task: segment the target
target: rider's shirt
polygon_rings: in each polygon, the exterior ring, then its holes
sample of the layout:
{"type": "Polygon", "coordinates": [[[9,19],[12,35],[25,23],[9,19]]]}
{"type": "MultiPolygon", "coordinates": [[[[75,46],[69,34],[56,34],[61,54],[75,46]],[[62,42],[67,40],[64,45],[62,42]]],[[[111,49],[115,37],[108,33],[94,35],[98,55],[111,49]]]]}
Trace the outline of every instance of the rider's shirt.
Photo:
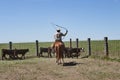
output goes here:
{"type": "Polygon", "coordinates": [[[62,41],[62,36],[66,36],[62,33],[61,32],[57,32],[54,37],[55,37],[55,40],[60,41],[62,41]]]}

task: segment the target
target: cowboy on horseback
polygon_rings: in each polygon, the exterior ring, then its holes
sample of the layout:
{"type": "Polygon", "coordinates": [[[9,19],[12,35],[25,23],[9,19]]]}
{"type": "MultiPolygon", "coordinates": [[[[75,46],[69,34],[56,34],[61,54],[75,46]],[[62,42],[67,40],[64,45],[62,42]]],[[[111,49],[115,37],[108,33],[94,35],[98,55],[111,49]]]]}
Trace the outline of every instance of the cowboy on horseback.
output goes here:
{"type": "Polygon", "coordinates": [[[61,63],[61,59],[64,64],[64,58],[63,60],[64,56],[63,55],[65,47],[64,42],[62,40],[63,38],[62,37],[66,36],[68,32],[68,30],[64,27],[59,26],[55,24],[53,24],[59,28],[55,30],[58,32],[54,35],[55,42],[51,45],[52,51],[53,52],[57,53],[56,54],[56,63],[60,64],[61,63]],[[62,28],[66,30],[66,32],[64,33],[61,32],[60,28],[62,28]]]}
{"type": "Polygon", "coordinates": [[[67,35],[68,31],[67,29],[65,33],[62,33],[59,27],[56,31],[58,32],[54,35],[54,37],[55,41],[52,46],[53,49],[56,41],[57,43],[58,41],[62,43],[63,43],[64,47],[65,48],[64,42],[62,41],[62,37],[67,35]]]}
{"type": "Polygon", "coordinates": [[[56,30],[58,32],[54,35],[55,41],[61,41],[62,43],[62,36],[66,36],[68,32],[68,31],[67,29],[65,34],[63,34],[59,28],[56,30]]]}

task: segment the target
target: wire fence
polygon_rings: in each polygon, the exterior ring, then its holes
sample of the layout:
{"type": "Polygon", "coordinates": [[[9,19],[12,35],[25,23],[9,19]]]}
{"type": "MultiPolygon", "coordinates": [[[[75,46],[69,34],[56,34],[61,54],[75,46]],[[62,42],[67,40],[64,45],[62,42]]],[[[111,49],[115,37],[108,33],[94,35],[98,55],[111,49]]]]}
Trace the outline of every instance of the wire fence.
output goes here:
{"type": "MultiPolygon", "coordinates": [[[[107,45],[106,44],[104,37],[103,40],[91,40],[89,37],[90,41],[86,40],[87,41],[83,40],[85,41],[78,40],[78,38],[75,40],[73,42],[71,38],[70,41],[68,41],[64,42],[66,47],[70,47],[75,48],[73,47],[84,48],[85,50],[85,52],[82,52],[80,56],[81,57],[88,56],[86,55],[95,56],[103,57],[107,56],[111,58],[115,58],[120,59],[120,40],[108,40],[107,44],[108,43],[107,45]],[[108,51],[106,49],[106,46],[109,46],[108,47],[108,51]],[[106,54],[106,51],[107,51],[107,53],[109,54],[106,54]]],[[[26,43],[12,43],[14,42],[4,43],[0,44],[0,50],[5,49],[29,49],[29,53],[25,55],[28,56],[37,56],[40,51],[40,47],[50,47],[53,42],[39,42],[37,39],[36,42],[26,43]]]]}

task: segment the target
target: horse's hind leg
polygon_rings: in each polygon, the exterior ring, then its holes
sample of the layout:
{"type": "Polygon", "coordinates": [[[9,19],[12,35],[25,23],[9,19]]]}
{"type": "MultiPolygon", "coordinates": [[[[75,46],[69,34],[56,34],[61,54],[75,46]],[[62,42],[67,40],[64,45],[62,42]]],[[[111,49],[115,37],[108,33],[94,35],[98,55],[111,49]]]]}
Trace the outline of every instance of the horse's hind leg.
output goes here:
{"type": "Polygon", "coordinates": [[[60,58],[59,59],[59,64],[62,64],[62,62],[60,58]]]}
{"type": "Polygon", "coordinates": [[[57,55],[56,58],[56,62],[59,66],[59,59],[57,55]]]}
{"type": "Polygon", "coordinates": [[[58,62],[61,60],[57,59],[56,62],[59,66],[60,63],[58,62]]]}

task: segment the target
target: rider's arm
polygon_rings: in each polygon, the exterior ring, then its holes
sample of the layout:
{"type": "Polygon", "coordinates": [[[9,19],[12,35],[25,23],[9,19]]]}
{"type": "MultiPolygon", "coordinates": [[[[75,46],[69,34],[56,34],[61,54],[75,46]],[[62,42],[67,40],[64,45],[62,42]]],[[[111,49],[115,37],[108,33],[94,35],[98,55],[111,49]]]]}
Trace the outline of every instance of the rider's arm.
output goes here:
{"type": "Polygon", "coordinates": [[[66,30],[66,33],[62,35],[65,36],[66,36],[68,32],[68,30],[66,30]]]}

